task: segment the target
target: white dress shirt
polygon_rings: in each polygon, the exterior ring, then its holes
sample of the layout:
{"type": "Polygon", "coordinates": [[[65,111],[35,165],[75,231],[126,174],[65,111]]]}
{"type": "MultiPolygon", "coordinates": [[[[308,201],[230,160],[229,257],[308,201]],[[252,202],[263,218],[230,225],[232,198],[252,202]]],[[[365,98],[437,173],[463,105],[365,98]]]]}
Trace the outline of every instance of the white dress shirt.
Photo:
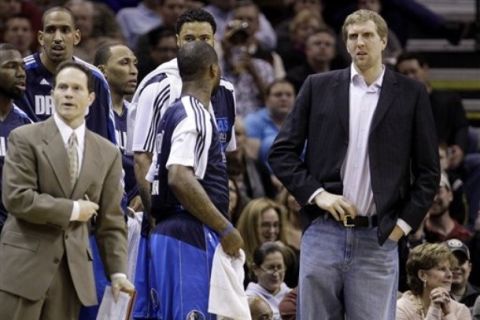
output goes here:
{"type": "MultiPolygon", "coordinates": [[[[82,166],[84,150],[85,134],[86,127],[85,122],[75,129],[73,129],[68,125],[54,112],[53,117],[58,129],[62,137],[64,144],[65,148],[67,148],[69,139],[72,133],[75,132],[77,139],[78,168],[77,176],[79,174],[82,166]]],[[[80,212],[78,201],[74,201],[74,203],[70,219],[71,222],[78,219],[80,212]]]]}

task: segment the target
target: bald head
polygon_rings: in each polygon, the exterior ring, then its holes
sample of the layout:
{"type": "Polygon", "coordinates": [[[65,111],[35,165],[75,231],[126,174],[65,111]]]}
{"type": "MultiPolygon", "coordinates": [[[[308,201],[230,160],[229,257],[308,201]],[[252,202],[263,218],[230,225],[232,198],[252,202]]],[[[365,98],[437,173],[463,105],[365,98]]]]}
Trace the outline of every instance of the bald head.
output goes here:
{"type": "Polygon", "coordinates": [[[218,65],[218,60],[217,55],[212,46],[202,41],[195,41],[186,44],[179,49],[177,57],[180,76],[184,82],[194,81],[203,79],[205,75],[209,70],[212,65],[218,65]]]}

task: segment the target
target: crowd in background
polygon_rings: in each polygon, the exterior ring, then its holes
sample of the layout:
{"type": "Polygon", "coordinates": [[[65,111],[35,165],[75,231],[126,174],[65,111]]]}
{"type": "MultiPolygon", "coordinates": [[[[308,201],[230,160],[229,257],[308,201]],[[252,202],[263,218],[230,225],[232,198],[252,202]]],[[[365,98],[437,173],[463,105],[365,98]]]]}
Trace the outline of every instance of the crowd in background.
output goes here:
{"type": "MultiPolygon", "coordinates": [[[[340,31],[341,23],[347,15],[357,9],[368,9],[381,13],[389,25],[388,43],[383,58],[385,65],[424,84],[429,95],[436,126],[433,130],[437,132],[442,178],[433,203],[420,228],[401,241],[399,248],[401,267],[399,290],[413,295],[421,295],[424,290],[415,268],[426,269],[414,264],[434,253],[437,265],[451,259],[452,289],[448,294],[457,301],[466,305],[476,318],[480,319],[480,239],[480,146],[476,132],[469,124],[460,96],[454,92],[432,88],[429,81],[429,63],[421,55],[404,51],[410,24],[416,24],[432,35],[444,37],[452,44],[458,44],[464,32],[463,25],[449,22],[412,0],[397,1],[363,0],[354,1],[284,0],[269,6],[269,1],[227,0],[194,1],[184,0],[112,0],[108,1],[62,0],[40,1],[0,0],[0,42],[11,43],[25,58],[40,49],[36,33],[42,29],[42,13],[52,6],[64,6],[72,12],[81,37],[73,52],[74,56],[93,64],[98,48],[107,43],[124,43],[135,54],[137,83],[158,66],[176,57],[177,49],[175,22],[186,9],[203,8],[214,16],[217,26],[215,49],[219,57],[223,77],[231,82],[235,89],[236,111],[235,134],[237,150],[227,153],[227,167],[229,179],[229,218],[243,236],[246,259],[245,287],[248,295],[263,297],[250,300],[251,309],[260,314],[269,307],[275,319],[295,319],[295,303],[302,224],[299,204],[272,174],[267,161],[268,152],[280,128],[294,106],[296,96],[308,75],[348,67],[350,62],[340,31]],[[447,253],[424,243],[446,243],[447,253]],[[261,305],[267,300],[267,308],[261,305]]],[[[133,195],[129,200],[135,209],[142,208],[133,195]]],[[[398,304],[408,309],[408,300],[398,304]]],[[[130,178],[134,180],[133,171],[126,171],[130,178]]]]}

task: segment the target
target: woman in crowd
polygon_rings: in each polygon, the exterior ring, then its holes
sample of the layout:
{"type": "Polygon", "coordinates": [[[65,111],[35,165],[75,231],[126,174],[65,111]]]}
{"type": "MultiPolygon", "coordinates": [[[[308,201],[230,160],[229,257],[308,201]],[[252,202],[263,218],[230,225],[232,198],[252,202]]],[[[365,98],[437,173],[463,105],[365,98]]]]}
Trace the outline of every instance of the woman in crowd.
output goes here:
{"type": "Polygon", "coordinates": [[[250,282],[247,287],[246,292],[247,296],[257,296],[264,299],[269,305],[273,312],[273,320],[281,320],[278,307],[281,301],[291,290],[284,282],[286,268],[281,245],[274,242],[266,242],[256,249],[253,255],[253,264],[252,269],[258,282],[250,282]]]}
{"type": "Polygon", "coordinates": [[[450,251],[444,244],[434,243],[424,243],[414,248],[410,253],[406,264],[407,280],[410,290],[404,293],[397,303],[397,320],[471,320],[470,312],[466,306],[457,302],[450,297],[450,292],[452,281],[452,274],[451,270],[457,262],[455,258],[450,251]]]}

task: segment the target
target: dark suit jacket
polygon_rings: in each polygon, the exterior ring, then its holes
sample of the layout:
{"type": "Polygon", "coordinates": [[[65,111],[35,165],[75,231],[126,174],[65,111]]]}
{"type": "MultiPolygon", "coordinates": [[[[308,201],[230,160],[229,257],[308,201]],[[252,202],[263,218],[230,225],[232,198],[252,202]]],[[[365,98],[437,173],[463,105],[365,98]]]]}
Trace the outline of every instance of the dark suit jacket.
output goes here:
{"type": "MultiPolygon", "coordinates": [[[[430,206],[439,184],[439,171],[438,148],[433,119],[427,93],[423,85],[386,69],[380,96],[373,118],[370,130],[368,150],[371,174],[371,186],[379,220],[378,236],[380,244],[384,242],[393,229],[398,218],[403,218],[413,229],[419,225],[430,206]]],[[[270,151],[269,160],[274,173],[304,207],[303,214],[310,221],[322,212],[319,208],[307,205],[309,197],[318,189],[322,187],[334,194],[343,194],[343,186],[340,171],[345,158],[349,140],[349,101],[350,67],[342,70],[314,75],[307,78],[296,100],[294,109],[285,122],[270,151]],[[299,158],[306,142],[305,161],[299,158]]]]}
{"type": "Polygon", "coordinates": [[[121,155],[118,149],[108,141],[87,129],[85,135],[85,143],[81,172],[74,187],[69,180],[67,155],[61,135],[52,117],[45,121],[21,127],[11,132],[9,139],[9,148],[5,161],[3,176],[3,201],[9,214],[0,238],[0,289],[30,300],[38,300],[44,296],[57,270],[61,259],[65,255],[79,299],[85,305],[92,305],[97,303],[92,263],[92,254],[90,250],[88,224],[80,222],[70,222],[73,200],[82,199],[87,195],[91,201],[99,204],[96,228],[96,237],[107,274],[120,272],[126,274],[127,242],[126,226],[120,206],[123,189],[121,185],[121,155]]]}

